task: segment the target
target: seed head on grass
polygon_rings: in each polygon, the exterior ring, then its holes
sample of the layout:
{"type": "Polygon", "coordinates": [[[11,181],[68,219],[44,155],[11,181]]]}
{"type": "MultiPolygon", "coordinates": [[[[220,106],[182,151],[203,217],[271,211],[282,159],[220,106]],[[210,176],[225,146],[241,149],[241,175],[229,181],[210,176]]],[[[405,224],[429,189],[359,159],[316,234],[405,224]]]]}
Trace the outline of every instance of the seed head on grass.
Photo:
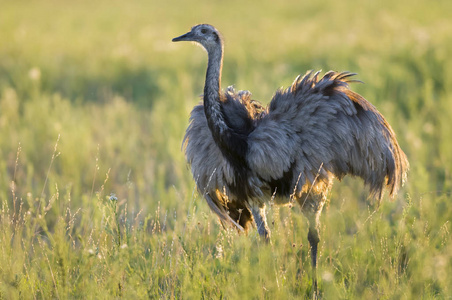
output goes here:
{"type": "Polygon", "coordinates": [[[118,199],[114,193],[111,193],[109,199],[111,202],[116,204],[118,200],[118,199]]]}
{"type": "Polygon", "coordinates": [[[118,204],[118,199],[115,193],[111,193],[109,197],[107,195],[107,197],[112,208],[114,214],[114,218],[116,225],[116,236],[115,236],[117,243],[117,245],[118,249],[121,245],[121,235],[120,226],[118,208],[117,210],[118,204]]]}

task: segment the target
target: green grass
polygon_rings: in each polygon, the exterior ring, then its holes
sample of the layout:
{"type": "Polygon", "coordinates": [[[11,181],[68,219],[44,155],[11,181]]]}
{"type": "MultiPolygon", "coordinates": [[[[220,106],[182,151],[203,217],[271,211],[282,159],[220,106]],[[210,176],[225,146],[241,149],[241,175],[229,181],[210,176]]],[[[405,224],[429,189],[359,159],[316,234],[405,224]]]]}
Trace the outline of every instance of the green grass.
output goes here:
{"type": "Polygon", "coordinates": [[[185,32],[195,23],[212,23],[222,31],[226,39],[223,83],[252,91],[255,98],[267,104],[277,87],[289,85],[297,75],[311,69],[355,71],[364,83],[352,87],[375,104],[392,125],[411,164],[408,181],[395,201],[384,201],[378,209],[366,200],[366,191],[358,180],[348,178],[334,186],[322,219],[319,267],[319,290],[324,299],[447,299],[452,297],[452,207],[452,141],[451,137],[452,93],[452,26],[450,1],[299,1],[189,1],[20,1],[2,1],[0,13],[0,259],[0,299],[98,298],[269,299],[288,299],[309,297],[312,288],[307,238],[307,224],[298,207],[270,207],[268,215],[272,232],[272,244],[261,243],[255,230],[243,235],[223,229],[197,192],[180,148],[189,113],[202,91],[206,60],[205,52],[188,44],[172,44],[170,39],[185,32]]]}

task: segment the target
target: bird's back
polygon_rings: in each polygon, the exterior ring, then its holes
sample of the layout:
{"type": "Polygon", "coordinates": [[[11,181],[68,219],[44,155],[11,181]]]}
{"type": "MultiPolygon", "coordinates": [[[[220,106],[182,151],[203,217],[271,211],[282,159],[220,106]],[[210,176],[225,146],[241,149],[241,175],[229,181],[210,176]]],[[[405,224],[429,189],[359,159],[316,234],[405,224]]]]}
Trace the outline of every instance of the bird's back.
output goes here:
{"type": "Polygon", "coordinates": [[[256,126],[258,120],[262,118],[265,114],[266,110],[258,101],[252,99],[252,95],[249,91],[243,90],[237,91],[231,86],[229,86],[224,94],[222,102],[222,109],[224,113],[226,124],[236,132],[247,136],[253,131],[256,126]]]}

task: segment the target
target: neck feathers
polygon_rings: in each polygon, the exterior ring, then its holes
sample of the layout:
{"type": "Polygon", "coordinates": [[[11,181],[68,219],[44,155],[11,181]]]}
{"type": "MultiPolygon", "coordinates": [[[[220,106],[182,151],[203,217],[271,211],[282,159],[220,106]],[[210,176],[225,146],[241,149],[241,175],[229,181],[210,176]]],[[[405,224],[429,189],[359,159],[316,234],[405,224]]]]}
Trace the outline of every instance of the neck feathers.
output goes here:
{"type": "Polygon", "coordinates": [[[231,164],[243,167],[245,165],[244,158],[247,152],[247,145],[246,136],[242,133],[237,132],[228,126],[225,120],[226,118],[222,109],[223,100],[220,94],[221,86],[221,75],[223,52],[223,48],[219,46],[217,48],[210,51],[208,49],[209,58],[204,91],[204,108],[207,122],[213,138],[225,157],[231,164]]]}
{"type": "Polygon", "coordinates": [[[204,109],[208,125],[214,140],[224,157],[231,165],[235,172],[237,182],[231,187],[236,195],[246,199],[246,185],[240,184],[236,185],[236,183],[241,183],[246,181],[247,165],[245,159],[247,151],[247,143],[246,136],[235,131],[226,124],[224,112],[222,109],[223,100],[220,94],[221,88],[221,75],[223,55],[223,49],[222,44],[214,49],[208,49],[208,53],[209,57],[204,92],[204,109]]]}
{"type": "Polygon", "coordinates": [[[223,113],[221,110],[221,101],[220,97],[221,83],[221,75],[223,56],[223,47],[219,45],[219,46],[208,50],[208,64],[204,92],[204,108],[209,127],[215,140],[218,141],[228,128],[225,122],[223,113]]]}

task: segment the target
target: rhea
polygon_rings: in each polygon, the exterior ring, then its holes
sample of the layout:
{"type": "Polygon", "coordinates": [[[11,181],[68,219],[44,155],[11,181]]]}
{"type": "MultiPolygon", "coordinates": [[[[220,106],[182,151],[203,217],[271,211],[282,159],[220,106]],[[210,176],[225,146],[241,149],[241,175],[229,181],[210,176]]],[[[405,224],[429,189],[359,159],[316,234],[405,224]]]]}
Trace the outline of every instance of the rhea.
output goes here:
{"type": "Polygon", "coordinates": [[[185,154],[198,189],[213,212],[217,214],[222,223],[228,223],[245,232],[254,223],[260,235],[266,239],[270,240],[270,230],[266,220],[265,205],[272,201],[277,204],[286,204],[296,200],[309,222],[308,239],[310,246],[314,285],[316,289],[317,248],[319,241],[319,218],[334,178],[341,179],[348,174],[362,178],[368,187],[371,196],[381,199],[384,188],[388,187],[390,195],[395,196],[402,182],[408,168],[407,158],[399,146],[394,132],[381,113],[363,97],[348,88],[354,74],[347,72],[328,72],[321,77],[318,73],[309,72],[302,76],[298,76],[289,88],[277,90],[270,103],[266,108],[251,98],[251,93],[247,91],[235,91],[231,86],[222,92],[221,77],[224,48],[223,38],[217,29],[207,23],[193,26],[191,31],[173,39],[172,41],[193,41],[204,47],[208,55],[208,62],[202,103],[193,108],[183,143],[185,154]]]}

